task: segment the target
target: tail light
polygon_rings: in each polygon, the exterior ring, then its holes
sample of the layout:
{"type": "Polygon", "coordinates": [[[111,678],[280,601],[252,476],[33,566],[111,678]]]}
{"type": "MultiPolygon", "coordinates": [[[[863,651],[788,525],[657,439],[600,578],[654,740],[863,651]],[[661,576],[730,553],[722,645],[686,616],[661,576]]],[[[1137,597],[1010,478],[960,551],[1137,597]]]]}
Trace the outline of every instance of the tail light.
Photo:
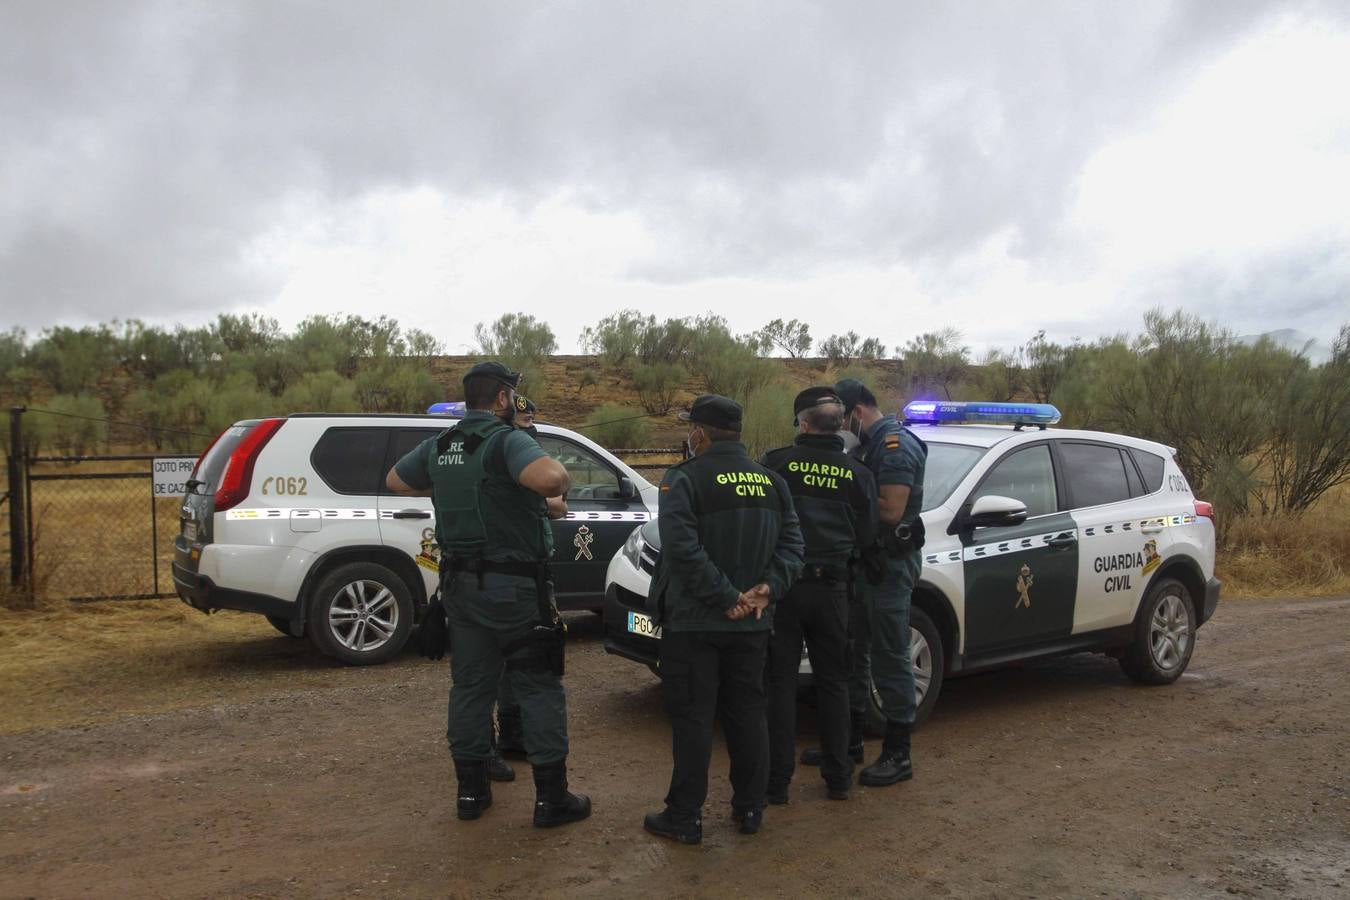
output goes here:
{"type": "Polygon", "coordinates": [[[262,449],[286,420],[278,418],[263,420],[253,427],[232,452],[223,471],[214,499],[214,511],[219,512],[236,506],[247,497],[252,480],[256,460],[262,449]]]}
{"type": "Polygon", "coordinates": [[[1214,509],[1212,504],[1208,502],[1199,500],[1194,500],[1195,516],[1207,518],[1213,521],[1215,517],[1214,509]]]}

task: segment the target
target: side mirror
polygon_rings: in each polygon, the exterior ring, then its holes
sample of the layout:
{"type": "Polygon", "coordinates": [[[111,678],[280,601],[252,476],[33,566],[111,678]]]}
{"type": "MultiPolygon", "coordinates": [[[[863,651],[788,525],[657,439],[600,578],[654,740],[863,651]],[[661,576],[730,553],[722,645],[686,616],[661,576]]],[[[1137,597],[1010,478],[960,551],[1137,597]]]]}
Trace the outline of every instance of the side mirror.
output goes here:
{"type": "Polygon", "coordinates": [[[626,476],[620,476],[619,481],[619,495],[620,499],[628,500],[635,498],[638,494],[637,488],[632,480],[626,476]]]}
{"type": "Polygon", "coordinates": [[[977,499],[963,518],[963,525],[968,528],[1013,526],[1023,523],[1027,518],[1027,508],[1021,501],[1001,495],[986,495],[977,499]]]}

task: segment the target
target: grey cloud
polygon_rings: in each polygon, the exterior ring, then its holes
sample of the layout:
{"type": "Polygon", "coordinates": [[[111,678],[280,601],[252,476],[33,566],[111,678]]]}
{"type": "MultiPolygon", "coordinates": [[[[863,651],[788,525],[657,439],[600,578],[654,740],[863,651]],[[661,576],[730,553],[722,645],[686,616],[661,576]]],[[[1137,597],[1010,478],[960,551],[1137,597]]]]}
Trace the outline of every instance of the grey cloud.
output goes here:
{"type": "Polygon", "coordinates": [[[0,33],[0,261],[0,292],[21,309],[84,310],[93,318],[138,315],[166,303],[188,312],[269,300],[275,275],[251,270],[240,253],[275,221],[276,206],[293,191],[339,202],[376,188],[431,184],[456,195],[494,195],[527,206],[565,188],[597,210],[637,212],[660,237],[661,256],[634,262],[632,276],[673,283],[715,276],[791,276],[827,262],[908,262],[939,267],[998,231],[1011,230],[1019,253],[1034,254],[1061,241],[1058,220],[1081,162],[1165,96],[1177,78],[1288,5],[1265,3],[815,3],[798,1],[731,4],[151,3],[7,4],[0,33]]]}

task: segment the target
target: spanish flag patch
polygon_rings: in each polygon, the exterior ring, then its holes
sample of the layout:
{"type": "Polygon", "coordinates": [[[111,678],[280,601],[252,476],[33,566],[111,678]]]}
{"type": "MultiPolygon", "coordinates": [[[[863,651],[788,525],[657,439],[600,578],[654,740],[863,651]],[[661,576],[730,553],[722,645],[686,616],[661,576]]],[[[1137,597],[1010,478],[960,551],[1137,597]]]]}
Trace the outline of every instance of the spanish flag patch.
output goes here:
{"type": "Polygon", "coordinates": [[[665,493],[670,491],[670,484],[662,484],[660,487],[660,492],[665,493]]]}
{"type": "Polygon", "coordinates": [[[899,435],[886,435],[884,442],[885,449],[894,450],[899,449],[900,445],[900,439],[899,435]]]}

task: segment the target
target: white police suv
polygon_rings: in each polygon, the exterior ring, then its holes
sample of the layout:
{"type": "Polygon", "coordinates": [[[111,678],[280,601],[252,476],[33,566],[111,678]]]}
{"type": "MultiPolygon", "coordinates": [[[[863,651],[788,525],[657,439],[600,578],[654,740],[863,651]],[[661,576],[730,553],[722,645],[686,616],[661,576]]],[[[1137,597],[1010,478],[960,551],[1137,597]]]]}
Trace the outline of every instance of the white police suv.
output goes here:
{"type": "MultiPolygon", "coordinates": [[[[1193,650],[1196,629],[1214,614],[1221,586],[1214,576],[1215,534],[1211,504],[1195,499],[1168,446],[1117,434],[1046,428],[1060,419],[1053,405],[913,402],[904,409],[905,422],[928,444],[923,515],[927,535],[921,578],[912,598],[911,634],[920,722],[933,709],[945,678],[1039,656],[1085,650],[1114,654],[1132,680],[1150,684],[1170,684],[1187,668],[1193,650]]],[[[657,669],[659,630],[653,623],[645,595],[660,552],[655,520],[634,530],[610,564],[606,588],[605,649],[657,669]]],[[[874,693],[873,721],[880,723],[880,709],[874,693]]]]}
{"type": "MultiPolygon", "coordinates": [[[[384,477],[395,461],[423,440],[453,425],[446,415],[300,415],[238,422],[219,435],[198,461],[182,506],[172,571],[179,598],[199,610],[231,609],[262,613],[280,631],[298,637],[308,635],[323,652],[351,665],[387,661],[403,647],[437,585],[439,559],[431,499],[402,497],[386,491],[384,477]]],[[[657,491],[645,479],[587,437],[562,428],[540,423],[537,438],[542,448],[565,465],[572,478],[566,519],[554,521],[555,550],[552,565],[561,609],[601,609],[607,563],[634,526],[654,516],[657,491]]]]}

